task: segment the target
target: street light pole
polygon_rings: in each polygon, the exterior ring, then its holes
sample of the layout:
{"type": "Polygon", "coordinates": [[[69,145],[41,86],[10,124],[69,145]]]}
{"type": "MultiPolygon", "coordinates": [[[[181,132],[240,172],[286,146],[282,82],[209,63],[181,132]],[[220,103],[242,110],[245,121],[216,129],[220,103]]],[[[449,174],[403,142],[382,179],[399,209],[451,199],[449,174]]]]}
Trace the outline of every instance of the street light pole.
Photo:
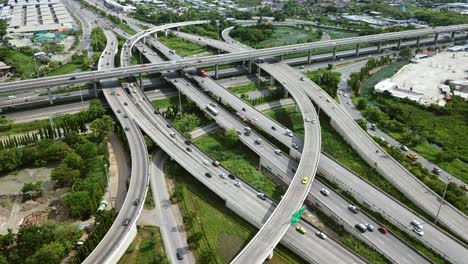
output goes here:
{"type": "Polygon", "coordinates": [[[451,179],[453,178],[449,177],[448,177],[447,181],[443,194],[438,210],[434,221],[434,224],[436,224],[438,220],[439,214],[441,210],[442,204],[444,203],[445,199],[446,192],[451,179]]]}
{"type": "Polygon", "coordinates": [[[33,57],[34,61],[37,77],[38,79],[39,77],[39,73],[36,60],[36,56],[34,54],[33,57]]]}

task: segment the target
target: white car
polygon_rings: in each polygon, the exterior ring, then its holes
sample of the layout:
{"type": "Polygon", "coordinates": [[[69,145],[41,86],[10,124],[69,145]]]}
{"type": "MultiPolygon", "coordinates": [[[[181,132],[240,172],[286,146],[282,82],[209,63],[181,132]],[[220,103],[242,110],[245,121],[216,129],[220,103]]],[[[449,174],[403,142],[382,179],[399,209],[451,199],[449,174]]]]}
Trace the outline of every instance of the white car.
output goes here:
{"type": "Polygon", "coordinates": [[[276,149],[274,150],[275,154],[280,155],[281,155],[282,151],[278,149],[276,149]]]}
{"type": "Polygon", "coordinates": [[[296,143],[292,143],[292,147],[295,149],[298,149],[298,145],[296,143]]]}
{"type": "Polygon", "coordinates": [[[365,226],[367,227],[368,231],[373,232],[374,228],[374,226],[368,223],[366,223],[365,226]]]}
{"type": "Polygon", "coordinates": [[[306,122],[310,122],[311,121],[310,117],[306,117],[305,120],[306,122]]]}
{"type": "Polygon", "coordinates": [[[416,227],[413,227],[413,231],[420,236],[423,236],[424,235],[424,231],[423,230],[416,227]]]}
{"type": "Polygon", "coordinates": [[[207,160],[203,160],[203,164],[206,165],[208,165],[208,161],[207,160]]]}
{"type": "Polygon", "coordinates": [[[224,173],[222,173],[218,175],[223,179],[226,179],[227,177],[228,176],[224,173]]]}
{"type": "Polygon", "coordinates": [[[242,185],[242,183],[238,181],[234,184],[236,187],[241,187],[242,185]]]}
{"type": "Polygon", "coordinates": [[[327,237],[323,232],[318,231],[316,234],[318,237],[324,240],[328,238],[327,237]]]}
{"type": "Polygon", "coordinates": [[[323,195],[328,196],[330,195],[330,191],[326,189],[322,188],[320,191],[323,195]]]}

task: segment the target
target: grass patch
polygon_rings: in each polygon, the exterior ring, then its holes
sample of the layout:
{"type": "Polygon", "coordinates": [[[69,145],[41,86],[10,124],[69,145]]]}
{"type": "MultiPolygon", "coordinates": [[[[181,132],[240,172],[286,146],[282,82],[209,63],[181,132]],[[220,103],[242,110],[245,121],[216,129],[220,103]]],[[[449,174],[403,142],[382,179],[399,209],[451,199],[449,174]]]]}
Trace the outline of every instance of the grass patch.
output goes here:
{"type": "Polygon", "coordinates": [[[256,91],[265,90],[271,88],[275,88],[275,86],[270,84],[269,82],[261,82],[259,86],[258,82],[252,82],[247,84],[228,88],[232,93],[238,94],[252,91],[256,91]]]}
{"type": "Polygon", "coordinates": [[[404,60],[401,61],[397,62],[396,62],[384,67],[378,71],[367,78],[364,79],[362,83],[361,87],[359,91],[359,95],[367,98],[372,94],[374,90],[374,86],[381,81],[385,79],[389,78],[395,74],[397,72],[404,66],[408,64],[408,61],[404,60]]]}
{"type": "Polygon", "coordinates": [[[150,226],[137,226],[137,234],[133,241],[125,253],[121,258],[118,263],[121,264],[131,263],[146,264],[150,264],[154,263],[165,264],[170,262],[167,259],[161,235],[158,227],[150,226]]]}
{"type": "Polygon", "coordinates": [[[144,208],[147,209],[154,209],[155,207],[154,199],[153,198],[152,189],[150,188],[148,188],[148,190],[144,205],[144,208]]]}
{"type": "Polygon", "coordinates": [[[353,37],[358,36],[358,33],[354,32],[346,31],[340,31],[329,29],[321,29],[325,32],[332,38],[330,39],[337,39],[353,37]]]}
{"type": "Polygon", "coordinates": [[[265,48],[281,46],[294,44],[308,42],[312,42],[320,40],[320,36],[317,31],[307,30],[291,27],[275,27],[271,37],[256,44],[255,47],[258,48],[265,48]]]}
{"type": "Polygon", "coordinates": [[[75,71],[81,67],[81,65],[76,64],[72,63],[68,63],[48,73],[48,76],[55,76],[67,74],[75,72],[75,71]]]}
{"type": "Polygon", "coordinates": [[[218,131],[218,132],[207,134],[209,135],[194,140],[194,144],[207,153],[211,157],[216,159],[223,164],[226,168],[230,170],[240,177],[244,181],[254,186],[258,189],[274,199],[279,200],[281,195],[283,194],[283,189],[267,177],[258,171],[259,157],[248,148],[242,144],[239,144],[233,147],[229,147],[224,144],[225,140],[224,135],[218,131]]]}
{"type": "Polygon", "coordinates": [[[183,57],[185,57],[201,53],[206,51],[208,50],[204,47],[194,43],[190,42],[184,40],[171,35],[167,36],[163,36],[158,38],[159,41],[170,48],[176,51],[176,53],[183,57]]]}
{"type": "Polygon", "coordinates": [[[157,108],[158,109],[164,109],[169,107],[172,105],[178,105],[178,96],[174,96],[174,97],[165,98],[163,99],[155,100],[151,102],[153,106],[157,108]]]}

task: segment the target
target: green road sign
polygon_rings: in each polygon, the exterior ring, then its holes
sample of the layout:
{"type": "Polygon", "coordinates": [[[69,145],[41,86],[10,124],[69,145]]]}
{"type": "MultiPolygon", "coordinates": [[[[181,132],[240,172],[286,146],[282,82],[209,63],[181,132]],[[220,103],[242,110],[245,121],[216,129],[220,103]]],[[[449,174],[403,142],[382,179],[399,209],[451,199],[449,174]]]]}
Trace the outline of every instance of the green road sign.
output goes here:
{"type": "Polygon", "coordinates": [[[291,224],[295,224],[295,223],[299,222],[299,221],[301,218],[302,213],[307,209],[304,207],[303,207],[301,208],[296,212],[292,215],[291,220],[291,224]]]}

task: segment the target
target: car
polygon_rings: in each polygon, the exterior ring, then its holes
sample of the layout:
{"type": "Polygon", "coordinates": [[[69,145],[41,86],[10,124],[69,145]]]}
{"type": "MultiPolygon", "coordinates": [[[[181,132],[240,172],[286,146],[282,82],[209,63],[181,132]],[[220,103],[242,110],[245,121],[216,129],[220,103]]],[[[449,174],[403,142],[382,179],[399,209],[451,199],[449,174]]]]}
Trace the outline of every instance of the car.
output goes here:
{"type": "Polygon", "coordinates": [[[330,102],[330,99],[328,98],[327,97],[326,102],[330,102]]]}
{"type": "Polygon", "coordinates": [[[177,83],[178,82],[177,79],[174,79],[174,83],[177,83]]]}
{"type": "Polygon", "coordinates": [[[70,80],[75,80],[76,78],[77,77],[73,76],[68,79],[70,80]]]}
{"type": "Polygon", "coordinates": [[[423,236],[424,235],[424,231],[422,229],[415,227],[413,227],[412,231],[413,229],[413,233],[414,232],[420,236],[423,236]]]}
{"type": "Polygon", "coordinates": [[[460,185],[460,189],[461,187],[464,191],[468,191],[468,184],[462,184],[464,185],[460,185]]]}
{"type": "Polygon", "coordinates": [[[263,193],[258,193],[257,196],[259,198],[262,200],[266,200],[266,195],[263,193]]]}
{"type": "Polygon", "coordinates": [[[366,226],[368,231],[373,232],[374,230],[374,226],[368,223],[366,223],[365,226],[366,226]]]}
{"type": "Polygon", "coordinates": [[[117,113],[121,113],[121,110],[119,109],[118,108],[117,113]]]}
{"type": "Polygon", "coordinates": [[[219,176],[220,177],[223,179],[226,179],[227,177],[228,176],[224,173],[220,173],[219,176]]]}
{"type": "Polygon", "coordinates": [[[355,227],[357,229],[362,233],[365,233],[367,231],[367,227],[363,224],[356,224],[355,227]]]}
{"type": "Polygon", "coordinates": [[[286,81],[282,81],[283,84],[286,84],[286,81]]]}
{"type": "Polygon", "coordinates": [[[418,229],[423,229],[423,225],[418,221],[416,220],[412,220],[410,223],[410,225],[417,228],[418,229]]]}
{"type": "Polygon", "coordinates": [[[310,122],[311,121],[310,117],[306,117],[305,120],[306,122],[310,122]]]}
{"type": "Polygon", "coordinates": [[[123,105],[128,106],[128,103],[126,102],[123,103],[125,104],[123,105]]]}
{"type": "Polygon", "coordinates": [[[274,126],[271,127],[272,130],[276,130],[276,127],[274,126]]]}
{"type": "Polygon", "coordinates": [[[350,205],[349,204],[348,209],[354,213],[355,214],[356,214],[360,211],[359,210],[356,206],[352,205],[350,205]]]}
{"type": "Polygon", "coordinates": [[[179,260],[183,260],[183,254],[181,252],[177,252],[176,254],[176,258],[179,260]]]}
{"type": "Polygon", "coordinates": [[[304,69],[305,67],[306,66],[302,65],[301,64],[300,69],[304,69]]]}
{"type": "Polygon", "coordinates": [[[137,206],[139,204],[140,200],[138,197],[133,203],[134,206],[137,206]]]}
{"type": "Polygon", "coordinates": [[[293,137],[293,134],[291,130],[287,129],[286,128],[285,133],[286,135],[290,137],[293,137]]]}
{"type": "Polygon", "coordinates": [[[236,176],[234,174],[230,173],[228,175],[229,178],[234,180],[235,178],[236,180],[236,176]]]}
{"type": "Polygon", "coordinates": [[[299,224],[296,228],[296,232],[297,231],[302,234],[305,234],[306,232],[306,230],[300,225],[299,224]]]}
{"type": "Polygon", "coordinates": [[[304,177],[302,181],[302,184],[307,184],[309,181],[309,177],[304,177]]]}
{"type": "Polygon", "coordinates": [[[304,81],[305,79],[302,75],[300,78],[301,81],[304,81]]]}
{"type": "Polygon", "coordinates": [[[325,196],[329,196],[330,195],[330,191],[324,188],[323,187],[320,191],[321,194],[325,196]]]}
{"type": "Polygon", "coordinates": [[[130,130],[129,127],[125,127],[125,131],[129,131],[130,130]]]}
{"type": "Polygon", "coordinates": [[[186,147],[186,151],[189,152],[193,151],[192,150],[190,147],[186,147]]]}
{"type": "Polygon", "coordinates": [[[328,238],[327,237],[323,232],[318,231],[317,233],[316,231],[316,235],[320,238],[324,240],[328,238]]]}
{"type": "Polygon", "coordinates": [[[130,220],[129,218],[126,218],[123,223],[123,226],[127,226],[129,224],[130,220]]]}
{"type": "Polygon", "coordinates": [[[126,114],[124,114],[124,118],[128,118],[128,115],[126,114]]]}
{"type": "Polygon", "coordinates": [[[294,174],[295,173],[297,169],[295,168],[291,168],[291,170],[294,174]]]}
{"type": "Polygon", "coordinates": [[[246,108],[244,107],[242,107],[242,111],[246,111],[246,108]]]}
{"type": "Polygon", "coordinates": [[[408,147],[404,145],[401,145],[400,149],[403,151],[408,151],[408,147]]]}
{"type": "Polygon", "coordinates": [[[171,128],[171,125],[170,124],[166,124],[167,129],[168,128],[171,128]]]}
{"type": "Polygon", "coordinates": [[[212,178],[212,177],[211,173],[207,172],[206,171],[205,176],[208,178],[212,178]]]}
{"type": "Polygon", "coordinates": [[[241,187],[242,185],[242,183],[238,181],[234,184],[236,187],[241,187]]]}
{"type": "Polygon", "coordinates": [[[281,155],[282,151],[280,149],[276,149],[274,150],[275,154],[280,155],[281,155]]]}
{"type": "Polygon", "coordinates": [[[213,103],[214,102],[209,102],[209,105],[213,107],[217,107],[217,104],[213,103]]]}
{"type": "Polygon", "coordinates": [[[255,138],[255,143],[259,145],[263,144],[262,143],[262,139],[258,138],[256,140],[255,138]]]}
{"type": "Polygon", "coordinates": [[[299,146],[295,143],[292,143],[292,147],[295,149],[298,149],[299,146]]]}
{"type": "Polygon", "coordinates": [[[175,132],[171,132],[170,135],[173,139],[174,138],[176,137],[176,133],[175,132]]]}
{"type": "Polygon", "coordinates": [[[136,89],[133,89],[132,92],[135,93],[137,92],[136,89]]]}
{"type": "Polygon", "coordinates": [[[207,160],[203,160],[203,164],[206,165],[208,165],[208,161],[207,160]]]}
{"type": "Polygon", "coordinates": [[[187,145],[191,145],[191,141],[190,140],[186,140],[183,142],[187,145]]]}
{"type": "Polygon", "coordinates": [[[388,229],[384,227],[378,227],[378,231],[383,234],[387,234],[388,233],[388,229]]]}
{"type": "Polygon", "coordinates": [[[158,110],[154,110],[154,114],[159,114],[159,111],[158,110]]]}
{"type": "Polygon", "coordinates": [[[436,174],[437,175],[441,175],[439,174],[443,171],[441,169],[434,167],[432,171],[432,173],[436,174]]]}
{"type": "Polygon", "coordinates": [[[215,160],[212,162],[212,164],[213,166],[218,167],[220,165],[219,161],[215,160]]]}

